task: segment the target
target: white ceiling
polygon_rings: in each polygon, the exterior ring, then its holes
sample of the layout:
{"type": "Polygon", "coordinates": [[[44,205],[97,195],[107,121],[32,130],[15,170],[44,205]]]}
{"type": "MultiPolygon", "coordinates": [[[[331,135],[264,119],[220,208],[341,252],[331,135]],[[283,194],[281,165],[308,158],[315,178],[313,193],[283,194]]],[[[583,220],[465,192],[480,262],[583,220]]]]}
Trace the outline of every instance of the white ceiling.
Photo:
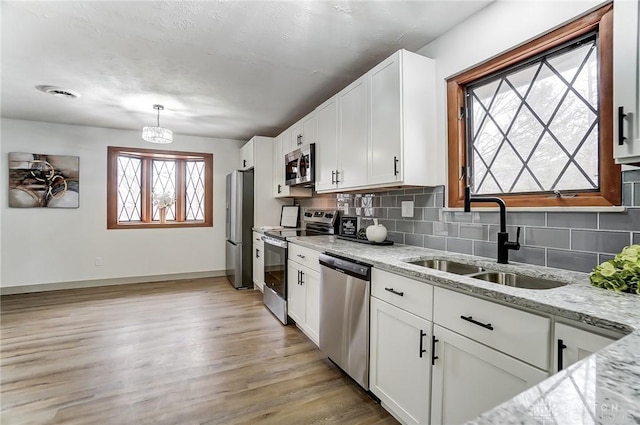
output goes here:
{"type": "Polygon", "coordinates": [[[399,48],[415,51],[488,4],[489,0],[357,1],[50,1],[3,1],[1,5],[2,25],[1,65],[2,91],[2,117],[79,125],[138,130],[145,125],[155,125],[156,113],[152,108],[153,103],[163,104],[166,110],[160,114],[161,124],[179,134],[240,139],[247,139],[254,135],[274,136],[399,48]],[[47,95],[34,89],[38,85],[54,85],[81,93],[81,98],[74,100],[47,95]]]}

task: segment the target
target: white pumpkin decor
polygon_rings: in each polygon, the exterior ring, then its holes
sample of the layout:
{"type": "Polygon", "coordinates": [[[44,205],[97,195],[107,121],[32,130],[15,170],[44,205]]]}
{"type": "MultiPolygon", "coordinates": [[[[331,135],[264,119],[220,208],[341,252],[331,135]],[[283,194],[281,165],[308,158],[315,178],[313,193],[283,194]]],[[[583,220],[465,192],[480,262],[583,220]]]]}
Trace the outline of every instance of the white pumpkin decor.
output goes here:
{"type": "Polygon", "coordinates": [[[373,219],[374,224],[367,227],[366,232],[366,236],[368,240],[379,243],[385,241],[387,236],[387,228],[383,225],[378,223],[378,218],[373,219]]]}

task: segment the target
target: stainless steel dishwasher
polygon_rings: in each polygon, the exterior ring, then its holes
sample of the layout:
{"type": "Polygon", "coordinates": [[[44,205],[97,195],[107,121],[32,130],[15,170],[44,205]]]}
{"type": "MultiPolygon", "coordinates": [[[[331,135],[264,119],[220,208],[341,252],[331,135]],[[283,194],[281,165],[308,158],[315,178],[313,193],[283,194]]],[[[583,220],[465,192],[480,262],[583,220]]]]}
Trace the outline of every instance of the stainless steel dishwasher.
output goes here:
{"type": "Polygon", "coordinates": [[[371,265],[331,254],[321,254],[319,261],[321,266],[320,275],[320,324],[319,335],[320,349],[337,365],[366,390],[369,388],[369,305],[371,270],[371,265]]]}

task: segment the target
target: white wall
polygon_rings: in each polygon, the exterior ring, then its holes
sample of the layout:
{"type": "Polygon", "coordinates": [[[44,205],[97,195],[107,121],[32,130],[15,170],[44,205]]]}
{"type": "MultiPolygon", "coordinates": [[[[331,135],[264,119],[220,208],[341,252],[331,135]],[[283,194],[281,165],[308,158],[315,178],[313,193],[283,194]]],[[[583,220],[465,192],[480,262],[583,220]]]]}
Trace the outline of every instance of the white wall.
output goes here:
{"type": "Polygon", "coordinates": [[[435,59],[437,84],[436,96],[437,104],[437,126],[436,133],[439,150],[434,153],[437,162],[446,160],[447,133],[446,128],[446,79],[473,67],[562,25],[606,3],[602,1],[585,0],[561,1],[542,0],[524,1],[507,0],[494,2],[437,39],[420,49],[417,53],[435,59]]]}
{"type": "Polygon", "coordinates": [[[183,151],[210,152],[214,154],[214,227],[208,228],[106,230],[106,196],[107,146],[120,146],[154,148],[140,138],[140,132],[3,119],[1,129],[1,169],[0,176],[1,220],[0,227],[2,264],[0,286],[5,287],[51,283],[84,281],[199,272],[222,271],[225,267],[225,176],[239,164],[239,148],[245,141],[175,135],[171,150],[183,151]],[[31,208],[8,208],[7,170],[8,152],[23,152],[80,156],[80,209],[31,208]],[[95,266],[95,257],[103,257],[103,266],[95,266]]]}

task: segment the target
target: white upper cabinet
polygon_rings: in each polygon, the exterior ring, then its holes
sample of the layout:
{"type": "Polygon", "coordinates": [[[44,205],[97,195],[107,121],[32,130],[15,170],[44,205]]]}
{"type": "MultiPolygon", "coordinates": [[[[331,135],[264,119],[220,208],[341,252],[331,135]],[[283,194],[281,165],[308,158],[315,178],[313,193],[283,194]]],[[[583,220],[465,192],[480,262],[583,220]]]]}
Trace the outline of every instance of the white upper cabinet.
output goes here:
{"type": "Polygon", "coordinates": [[[252,139],[240,148],[240,154],[241,160],[239,168],[241,170],[248,170],[254,167],[254,139],[252,139]]]}
{"type": "Polygon", "coordinates": [[[290,149],[284,153],[287,153],[300,147],[300,146],[316,142],[317,138],[317,124],[315,110],[303,118],[290,128],[290,149]]]}
{"type": "Polygon", "coordinates": [[[368,119],[367,96],[367,78],[361,77],[343,90],[338,95],[338,128],[339,132],[338,155],[338,162],[335,180],[338,188],[343,189],[366,185],[367,181],[367,133],[368,119]]]}
{"type": "Polygon", "coordinates": [[[439,182],[438,170],[442,171],[440,165],[429,163],[429,151],[433,151],[436,145],[435,132],[435,73],[433,60],[401,49],[367,73],[369,94],[370,124],[368,151],[368,185],[377,185],[399,183],[407,185],[433,185],[439,182]]]}
{"type": "Polygon", "coordinates": [[[613,11],[613,24],[614,28],[613,41],[614,45],[613,56],[614,78],[614,155],[617,163],[624,164],[640,165],[640,85],[638,74],[640,67],[640,0],[615,0],[613,11]]]}
{"type": "Polygon", "coordinates": [[[317,130],[317,139],[315,149],[315,185],[316,191],[327,191],[335,188],[335,173],[337,169],[338,157],[338,104],[337,95],[331,98],[316,108],[317,130]]]}
{"type": "Polygon", "coordinates": [[[284,155],[291,150],[283,151],[283,143],[286,141],[290,141],[291,129],[288,129],[273,140],[273,167],[272,190],[273,197],[278,198],[305,197],[312,197],[312,189],[293,186],[287,186],[285,182],[284,155]]]}
{"type": "Polygon", "coordinates": [[[318,144],[316,148],[316,156],[321,165],[316,177],[316,192],[328,192],[349,189],[363,189],[402,185],[434,186],[444,182],[444,164],[430,162],[429,152],[436,148],[435,131],[435,77],[433,60],[404,50],[400,50],[344,89],[316,110],[318,126],[318,144]],[[337,108],[337,122],[333,122],[332,108],[337,108]],[[333,130],[335,126],[337,138],[334,143],[333,130]]]}

